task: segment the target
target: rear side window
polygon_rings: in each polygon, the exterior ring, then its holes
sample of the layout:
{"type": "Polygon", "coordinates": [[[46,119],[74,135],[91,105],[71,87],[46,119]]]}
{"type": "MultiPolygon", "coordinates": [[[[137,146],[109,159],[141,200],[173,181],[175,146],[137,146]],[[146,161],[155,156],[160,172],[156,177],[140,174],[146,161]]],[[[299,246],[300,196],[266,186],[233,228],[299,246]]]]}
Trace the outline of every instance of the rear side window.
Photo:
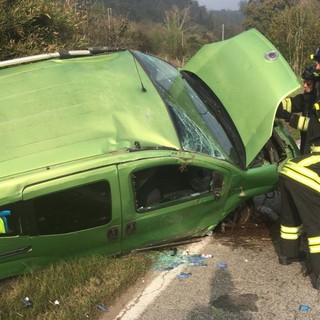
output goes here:
{"type": "Polygon", "coordinates": [[[105,181],[97,182],[68,189],[42,196],[34,199],[28,200],[31,204],[34,214],[38,232],[40,235],[44,235],[66,233],[72,232],[104,225],[111,221],[112,216],[111,211],[111,193],[109,183],[105,181]]]}

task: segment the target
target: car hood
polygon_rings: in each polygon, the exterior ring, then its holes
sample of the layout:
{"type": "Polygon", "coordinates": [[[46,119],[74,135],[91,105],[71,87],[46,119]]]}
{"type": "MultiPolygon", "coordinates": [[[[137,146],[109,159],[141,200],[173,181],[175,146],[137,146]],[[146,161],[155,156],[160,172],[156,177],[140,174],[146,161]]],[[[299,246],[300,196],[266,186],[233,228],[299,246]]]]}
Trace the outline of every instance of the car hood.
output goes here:
{"type": "Polygon", "coordinates": [[[298,79],[284,58],[271,42],[255,29],[252,29],[225,41],[208,44],[201,48],[182,70],[194,73],[208,85],[221,102],[231,117],[238,131],[246,151],[246,167],[250,164],[271,136],[276,110],[281,100],[300,87],[298,79]]]}

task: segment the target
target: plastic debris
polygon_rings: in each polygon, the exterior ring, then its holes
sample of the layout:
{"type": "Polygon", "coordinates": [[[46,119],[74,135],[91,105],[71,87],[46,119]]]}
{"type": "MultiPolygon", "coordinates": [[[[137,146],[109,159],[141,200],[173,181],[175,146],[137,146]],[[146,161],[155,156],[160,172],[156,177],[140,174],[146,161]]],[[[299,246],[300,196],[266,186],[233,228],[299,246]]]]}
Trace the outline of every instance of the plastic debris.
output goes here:
{"type": "Polygon", "coordinates": [[[200,262],[193,262],[189,263],[189,266],[194,266],[198,267],[203,266],[207,266],[207,263],[203,261],[198,261],[200,262]]]}
{"type": "Polygon", "coordinates": [[[185,273],[186,272],[182,272],[175,277],[180,278],[185,278],[189,277],[192,273],[191,272],[185,273]]]}
{"type": "Polygon", "coordinates": [[[97,304],[97,306],[100,310],[104,312],[108,312],[108,308],[101,304],[97,304]]]}
{"type": "Polygon", "coordinates": [[[164,271],[169,271],[181,265],[186,263],[192,266],[207,266],[206,259],[208,259],[212,257],[212,255],[206,254],[190,254],[189,251],[186,255],[186,251],[182,252],[182,253],[177,250],[173,256],[172,251],[173,250],[166,250],[168,251],[164,251],[160,252],[155,264],[154,263],[153,270],[164,271]]]}
{"type": "Polygon", "coordinates": [[[177,253],[177,248],[173,248],[172,251],[172,252],[171,256],[175,256],[177,253]]]}
{"type": "Polygon", "coordinates": [[[57,300],[52,301],[54,302],[50,301],[49,300],[50,303],[56,306],[59,306],[60,305],[60,301],[56,299],[57,300]]]}
{"type": "Polygon", "coordinates": [[[224,263],[218,263],[215,265],[219,268],[227,268],[228,266],[228,264],[224,263]]]}
{"type": "Polygon", "coordinates": [[[202,256],[198,255],[193,255],[195,256],[191,256],[187,258],[188,261],[190,266],[207,266],[207,263],[205,262],[206,258],[201,255],[202,256]]]}
{"type": "Polygon", "coordinates": [[[26,307],[30,307],[34,304],[30,301],[29,297],[24,297],[26,298],[22,299],[22,301],[25,305],[26,307]]]}
{"type": "Polygon", "coordinates": [[[309,305],[300,305],[299,310],[302,311],[310,311],[310,309],[311,309],[309,305]]]}

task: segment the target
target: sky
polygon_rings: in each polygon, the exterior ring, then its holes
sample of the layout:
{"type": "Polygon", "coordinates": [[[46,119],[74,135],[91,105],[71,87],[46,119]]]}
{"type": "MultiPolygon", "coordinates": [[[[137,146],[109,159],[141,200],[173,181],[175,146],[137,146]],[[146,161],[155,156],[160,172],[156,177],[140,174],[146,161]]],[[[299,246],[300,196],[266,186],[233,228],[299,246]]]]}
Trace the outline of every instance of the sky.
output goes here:
{"type": "Polygon", "coordinates": [[[204,5],[206,6],[208,10],[221,10],[226,9],[233,10],[237,10],[239,9],[238,5],[240,0],[198,0],[199,5],[204,5]]]}

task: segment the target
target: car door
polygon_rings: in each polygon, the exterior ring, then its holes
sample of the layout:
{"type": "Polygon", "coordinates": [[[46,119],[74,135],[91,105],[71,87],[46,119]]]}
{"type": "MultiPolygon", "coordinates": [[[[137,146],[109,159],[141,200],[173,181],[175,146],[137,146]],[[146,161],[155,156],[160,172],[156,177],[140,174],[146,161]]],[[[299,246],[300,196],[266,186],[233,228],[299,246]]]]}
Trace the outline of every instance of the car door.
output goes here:
{"type": "Polygon", "coordinates": [[[26,268],[24,262],[32,258],[32,250],[30,242],[30,234],[32,227],[32,223],[29,215],[23,209],[22,201],[19,200],[12,203],[5,204],[0,207],[0,219],[5,222],[6,228],[0,234],[0,279],[21,273],[26,268]]]}
{"type": "Polygon", "coordinates": [[[103,168],[92,170],[55,179],[26,187],[23,193],[23,200],[33,213],[36,227],[37,234],[30,236],[30,244],[32,251],[32,264],[45,264],[51,261],[72,256],[79,256],[93,253],[114,254],[121,252],[121,212],[117,171],[115,166],[109,166],[103,168]]]}
{"type": "Polygon", "coordinates": [[[25,270],[25,265],[22,261],[28,261],[32,255],[30,240],[29,236],[4,234],[0,234],[0,279],[1,279],[21,273],[25,270]]]}
{"type": "Polygon", "coordinates": [[[227,193],[226,185],[229,179],[229,172],[220,167],[210,167],[210,163],[185,157],[183,159],[170,157],[164,158],[146,159],[132,163],[123,164],[119,165],[119,176],[121,193],[123,197],[122,209],[123,213],[123,250],[128,251],[137,248],[156,245],[203,234],[214,227],[225,213],[223,209],[227,193]]]}

